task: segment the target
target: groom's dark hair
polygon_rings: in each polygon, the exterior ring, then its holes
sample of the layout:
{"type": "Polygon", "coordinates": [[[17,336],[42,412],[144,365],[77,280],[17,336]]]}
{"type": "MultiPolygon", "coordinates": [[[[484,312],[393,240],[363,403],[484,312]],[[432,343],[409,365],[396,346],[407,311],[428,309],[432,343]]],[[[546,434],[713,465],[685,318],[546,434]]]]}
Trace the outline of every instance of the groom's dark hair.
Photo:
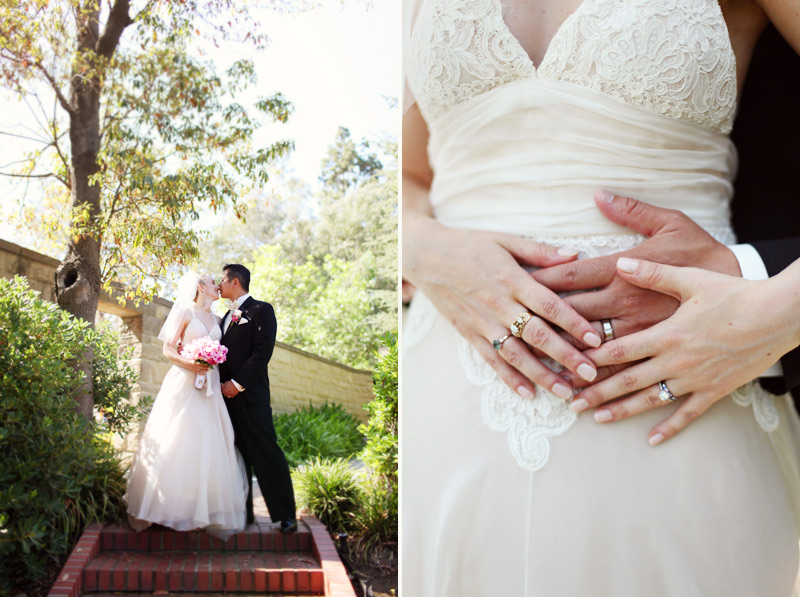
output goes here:
{"type": "Polygon", "coordinates": [[[243,290],[249,293],[250,272],[246,267],[240,264],[228,264],[223,267],[223,272],[227,274],[229,280],[234,278],[238,280],[243,290]]]}

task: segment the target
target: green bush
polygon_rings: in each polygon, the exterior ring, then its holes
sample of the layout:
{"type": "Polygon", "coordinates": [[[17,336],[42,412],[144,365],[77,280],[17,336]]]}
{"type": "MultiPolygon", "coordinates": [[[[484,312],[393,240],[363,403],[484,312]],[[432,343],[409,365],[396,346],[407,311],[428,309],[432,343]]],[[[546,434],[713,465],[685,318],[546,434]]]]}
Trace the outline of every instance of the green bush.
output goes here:
{"type": "Polygon", "coordinates": [[[393,333],[384,336],[385,345],[388,350],[380,358],[373,375],[373,390],[375,398],[364,407],[370,414],[367,425],[360,425],[360,430],[366,437],[366,444],[360,456],[370,469],[397,490],[398,464],[398,368],[397,335],[393,333]]]}
{"type": "Polygon", "coordinates": [[[364,445],[364,438],[359,429],[359,421],[339,404],[326,404],[320,407],[308,406],[289,414],[279,414],[274,417],[276,433],[290,467],[294,468],[314,458],[330,459],[354,457],[364,445]]]}
{"type": "Polygon", "coordinates": [[[398,535],[398,494],[395,488],[383,481],[378,476],[372,476],[362,487],[362,496],[358,508],[354,514],[353,531],[355,538],[353,553],[359,558],[369,563],[385,567],[396,568],[396,548],[398,535]],[[383,549],[388,545],[392,545],[395,549],[383,549]]]}
{"type": "Polygon", "coordinates": [[[91,336],[94,348],[93,383],[94,406],[100,417],[99,425],[105,430],[125,435],[133,422],[142,418],[144,412],[148,412],[153,400],[150,396],[141,397],[135,406],[128,401],[136,373],[128,364],[133,352],[132,345],[123,350],[120,346],[118,333],[108,325],[100,325],[91,336]]]}
{"type": "Polygon", "coordinates": [[[113,397],[124,392],[124,384],[115,377],[116,361],[103,351],[103,343],[87,326],[52,304],[39,299],[23,277],[12,280],[0,280],[0,446],[0,594],[36,591],[62,563],[70,547],[88,522],[100,519],[121,520],[126,510],[122,499],[125,488],[123,471],[112,449],[100,436],[97,427],[76,414],[74,396],[81,378],[70,365],[82,354],[87,343],[92,343],[100,358],[94,365],[94,377],[102,385],[109,379],[104,399],[113,408],[113,397]]]}
{"type": "Polygon", "coordinates": [[[331,533],[347,532],[353,528],[354,514],[359,507],[361,494],[358,482],[346,459],[322,459],[314,457],[302,470],[295,470],[292,475],[298,506],[307,510],[321,521],[331,533]]]}

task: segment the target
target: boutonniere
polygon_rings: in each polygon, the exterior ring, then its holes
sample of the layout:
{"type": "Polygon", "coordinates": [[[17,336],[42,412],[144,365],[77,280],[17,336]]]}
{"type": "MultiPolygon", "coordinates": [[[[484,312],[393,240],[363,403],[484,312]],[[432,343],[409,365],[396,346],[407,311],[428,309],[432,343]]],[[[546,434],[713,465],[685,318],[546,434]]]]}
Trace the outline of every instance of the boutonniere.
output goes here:
{"type": "Polygon", "coordinates": [[[232,311],[231,316],[231,325],[235,325],[248,323],[248,319],[247,319],[242,316],[242,311],[237,309],[237,310],[232,311]]]}

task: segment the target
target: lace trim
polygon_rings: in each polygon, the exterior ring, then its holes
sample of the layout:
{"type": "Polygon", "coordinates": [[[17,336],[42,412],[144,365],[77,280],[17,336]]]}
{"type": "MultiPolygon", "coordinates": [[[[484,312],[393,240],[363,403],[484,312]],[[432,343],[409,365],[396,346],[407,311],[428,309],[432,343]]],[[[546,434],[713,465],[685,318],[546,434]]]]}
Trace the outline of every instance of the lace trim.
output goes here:
{"type": "Polygon", "coordinates": [[[771,432],[775,431],[778,427],[780,422],[780,417],[779,412],[774,402],[773,395],[764,389],[757,382],[750,382],[733,391],[730,395],[734,402],[739,405],[745,407],[751,404],[756,419],[759,425],[764,431],[771,432]]]}
{"type": "MultiPolygon", "coordinates": [[[[467,340],[459,336],[458,351],[467,379],[476,386],[482,387],[482,418],[489,428],[495,431],[506,433],[509,450],[520,467],[532,471],[540,470],[548,460],[550,452],[550,438],[563,434],[575,423],[578,415],[568,408],[568,402],[537,385],[535,400],[524,400],[506,385],[467,340]]],[[[639,235],[595,235],[597,236],[537,238],[532,239],[559,247],[567,246],[579,250],[582,256],[589,257],[627,250],[643,242],[644,237],[639,235]]],[[[749,383],[730,394],[737,405],[752,407],[756,421],[765,432],[772,432],[778,427],[779,414],[771,395],[755,383],[749,383]]],[[[438,314],[432,303],[420,293],[414,300],[404,327],[403,350],[410,350],[423,339],[433,326],[438,314]]],[[[730,227],[708,230],[718,241],[728,245],[736,241],[730,227]]],[[[555,371],[560,370],[560,366],[551,360],[544,362],[555,371]]]]}
{"type": "Polygon", "coordinates": [[[721,10],[716,0],[585,0],[556,32],[537,72],[527,54],[504,22],[500,0],[427,0],[423,4],[411,37],[408,76],[409,84],[427,120],[434,120],[456,105],[503,84],[524,78],[538,76],[575,83],[665,115],[698,124],[726,134],[731,130],[736,100],[736,63],[721,10]]]}

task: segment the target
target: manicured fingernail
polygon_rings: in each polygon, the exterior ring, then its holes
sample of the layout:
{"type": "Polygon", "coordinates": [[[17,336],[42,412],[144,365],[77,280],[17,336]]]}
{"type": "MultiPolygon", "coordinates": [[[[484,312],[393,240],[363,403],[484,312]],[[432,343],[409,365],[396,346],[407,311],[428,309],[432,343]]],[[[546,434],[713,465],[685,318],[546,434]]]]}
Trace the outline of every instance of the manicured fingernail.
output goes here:
{"type": "Polygon", "coordinates": [[[584,380],[589,381],[593,381],[597,374],[597,372],[595,368],[588,364],[584,363],[579,366],[576,371],[584,380]]]}
{"type": "Polygon", "coordinates": [[[578,251],[573,249],[565,248],[560,248],[557,250],[557,254],[561,256],[570,257],[576,256],[578,253],[578,251]]]}
{"type": "Polygon", "coordinates": [[[572,397],[572,391],[570,387],[564,384],[560,383],[555,383],[551,389],[554,394],[560,398],[567,400],[572,397]]]}
{"type": "Polygon", "coordinates": [[[583,338],[584,343],[592,347],[599,347],[602,343],[599,335],[593,332],[587,332],[583,338]]]}
{"type": "Polygon", "coordinates": [[[624,257],[617,260],[617,268],[622,271],[628,273],[634,273],[638,267],[640,261],[624,257]]]}
{"type": "Polygon", "coordinates": [[[651,446],[654,446],[659,444],[664,441],[665,438],[663,434],[659,433],[656,433],[649,438],[648,441],[651,446]]]}
{"type": "Polygon", "coordinates": [[[604,190],[598,190],[595,195],[598,199],[608,203],[610,203],[614,200],[615,196],[614,194],[608,191],[604,190]]]}
{"type": "Polygon", "coordinates": [[[594,413],[594,418],[596,422],[601,423],[610,421],[612,418],[612,413],[606,409],[598,410],[594,413]]]}
{"type": "Polygon", "coordinates": [[[525,386],[521,385],[517,389],[518,394],[525,399],[532,399],[535,397],[533,392],[525,386]]]}
{"type": "Polygon", "coordinates": [[[585,410],[590,406],[586,399],[582,398],[577,399],[572,401],[570,407],[573,411],[577,412],[581,412],[585,410]]]}

